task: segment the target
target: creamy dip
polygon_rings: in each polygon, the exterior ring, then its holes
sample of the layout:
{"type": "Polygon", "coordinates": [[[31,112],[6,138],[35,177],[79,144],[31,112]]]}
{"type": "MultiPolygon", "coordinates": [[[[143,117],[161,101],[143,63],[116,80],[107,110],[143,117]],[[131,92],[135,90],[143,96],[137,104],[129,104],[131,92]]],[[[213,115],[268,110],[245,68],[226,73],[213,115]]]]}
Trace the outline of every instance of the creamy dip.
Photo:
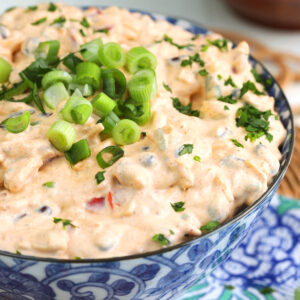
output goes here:
{"type": "MultiPolygon", "coordinates": [[[[161,248],[161,244],[151,239],[155,234],[162,234],[174,245],[189,237],[201,235],[200,227],[211,221],[223,222],[232,217],[238,208],[245,204],[250,205],[264,193],[273,177],[278,171],[281,154],[278,148],[284,139],[286,132],[274,109],[274,99],[263,92],[263,85],[255,81],[248,59],[249,47],[246,42],[239,43],[234,49],[229,41],[227,50],[208,43],[206,39],[213,41],[222,37],[214,33],[208,36],[197,36],[165,21],[153,21],[149,16],[114,7],[101,10],[94,7],[84,10],[58,3],[56,11],[48,11],[49,4],[45,3],[33,9],[16,8],[0,16],[0,56],[10,62],[13,68],[9,79],[11,83],[20,82],[19,73],[34,60],[34,51],[40,42],[50,40],[60,40],[59,57],[79,50],[80,45],[99,37],[105,42],[111,41],[119,43],[125,51],[140,44],[156,55],[158,62],[156,73],[158,90],[151,102],[152,118],[141,130],[147,134],[136,143],[122,147],[126,154],[106,171],[105,179],[100,185],[95,182],[95,174],[101,170],[96,161],[96,154],[105,147],[114,144],[112,139],[101,140],[98,136],[104,127],[96,122],[100,118],[93,114],[84,125],[75,125],[78,140],[87,138],[92,153],[91,157],[71,167],[65,157],[53,147],[47,138],[47,132],[54,121],[61,118],[59,112],[63,105],[44,117],[36,107],[21,103],[0,101],[0,122],[13,115],[27,110],[31,111],[31,124],[25,131],[18,134],[9,133],[4,127],[0,129],[0,249],[29,255],[60,258],[101,258],[141,253],[161,248]],[[270,142],[264,135],[253,141],[245,140],[247,132],[243,126],[237,127],[236,122],[237,112],[247,102],[261,111],[271,111],[268,133],[274,137],[270,142]],[[226,103],[217,99],[240,90],[247,80],[254,82],[259,94],[250,89],[234,104],[226,103]],[[185,115],[173,107],[172,97],[180,100],[183,105],[192,104],[192,109],[200,111],[200,117],[185,115]],[[195,61],[184,67],[181,62],[198,52],[206,67],[195,61]],[[67,19],[62,26],[49,25],[62,15],[67,19]],[[193,145],[192,153],[179,154],[184,145],[193,145]],[[184,209],[176,212],[171,204],[184,201],[184,209]],[[53,218],[69,219],[74,226],[54,222],[53,218]],[[85,16],[91,26],[87,28],[79,23],[85,16]],[[45,22],[38,25],[31,24],[42,18],[47,18],[45,22]],[[173,42],[163,41],[164,33],[172,38],[173,42]],[[44,186],[45,182],[53,182],[53,187],[44,186]],[[193,45],[179,49],[176,45],[193,45]],[[93,31],[106,28],[107,32],[93,31]],[[233,85],[226,81],[231,76],[233,85]]],[[[124,68],[123,73],[128,77],[128,72],[124,68]]]]}

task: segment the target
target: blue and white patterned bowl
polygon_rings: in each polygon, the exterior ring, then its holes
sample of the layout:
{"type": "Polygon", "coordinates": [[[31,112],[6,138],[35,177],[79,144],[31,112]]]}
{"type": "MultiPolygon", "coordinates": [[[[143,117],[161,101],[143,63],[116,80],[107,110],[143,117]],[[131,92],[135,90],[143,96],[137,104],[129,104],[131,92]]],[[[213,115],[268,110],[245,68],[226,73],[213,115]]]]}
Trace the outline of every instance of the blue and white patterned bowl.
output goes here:
{"type": "MultiPolygon", "coordinates": [[[[111,259],[79,260],[68,260],[48,259],[25,256],[0,251],[0,300],[46,300],[59,299],[83,300],[152,299],[175,299],[183,292],[209,273],[225,260],[243,239],[249,229],[268,205],[285,173],[291,158],[294,141],[293,119],[290,107],[286,98],[281,89],[266,69],[250,56],[250,62],[262,76],[273,80],[272,86],[268,89],[268,93],[276,98],[276,109],[287,131],[287,135],[281,149],[282,159],[279,172],[274,178],[268,189],[255,203],[238,214],[231,220],[213,232],[169,248],[143,254],[111,259]]],[[[195,34],[206,34],[207,30],[188,21],[172,18],[157,14],[146,13],[154,19],[165,19],[170,22],[181,26],[195,34]]]]}

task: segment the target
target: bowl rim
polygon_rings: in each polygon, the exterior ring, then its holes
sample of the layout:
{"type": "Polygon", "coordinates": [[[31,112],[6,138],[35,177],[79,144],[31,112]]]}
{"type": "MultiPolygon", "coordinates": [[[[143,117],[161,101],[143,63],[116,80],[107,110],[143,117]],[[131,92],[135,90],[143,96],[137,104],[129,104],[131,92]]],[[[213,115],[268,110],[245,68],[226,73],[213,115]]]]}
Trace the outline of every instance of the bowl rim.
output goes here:
{"type": "MultiPolygon", "coordinates": [[[[65,259],[46,257],[41,257],[29,255],[22,255],[11,252],[0,250],[0,258],[3,256],[15,259],[33,261],[37,262],[82,264],[91,263],[110,263],[118,261],[135,260],[135,259],[146,258],[151,256],[165,254],[177,249],[182,248],[202,239],[207,238],[217,233],[222,229],[227,228],[243,218],[244,217],[252,212],[257,207],[265,201],[267,197],[271,194],[278,183],[283,179],[291,160],[294,148],[295,136],[294,120],[292,110],[288,100],[286,96],[278,82],[262,63],[249,54],[249,59],[253,61],[261,67],[264,72],[268,74],[283,97],[282,97],[287,106],[290,115],[289,120],[291,123],[291,131],[289,135],[290,142],[287,156],[284,163],[280,168],[276,175],[273,178],[267,189],[252,205],[248,206],[234,216],[234,217],[223,223],[216,229],[197,237],[194,237],[188,240],[172,246],[162,248],[157,250],[123,256],[119,256],[104,258],[99,258],[65,259]]],[[[201,29],[212,32],[199,22],[194,21],[186,17],[180,17],[173,15],[168,15],[165,13],[159,13],[154,11],[137,9],[118,6],[120,8],[124,8],[134,12],[151,15],[152,14],[174,19],[178,21],[184,21],[201,29]]],[[[91,7],[99,7],[104,8],[110,6],[89,5],[91,6],[77,6],[78,7],[84,9],[91,7]]]]}

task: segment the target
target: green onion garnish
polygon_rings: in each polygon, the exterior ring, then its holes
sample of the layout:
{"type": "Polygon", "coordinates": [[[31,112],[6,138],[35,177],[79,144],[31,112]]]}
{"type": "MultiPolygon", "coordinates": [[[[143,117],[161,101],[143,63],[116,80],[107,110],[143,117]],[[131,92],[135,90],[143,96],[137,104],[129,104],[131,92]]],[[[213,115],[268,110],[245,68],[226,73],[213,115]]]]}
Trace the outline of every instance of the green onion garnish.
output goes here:
{"type": "Polygon", "coordinates": [[[103,44],[101,38],[98,38],[96,39],[80,46],[80,52],[83,58],[87,61],[93,62],[99,65],[101,64],[99,58],[99,49],[103,47],[103,44]]]}
{"type": "Polygon", "coordinates": [[[96,183],[99,184],[105,180],[105,176],[104,175],[105,171],[99,171],[95,176],[96,183]]]}
{"type": "Polygon", "coordinates": [[[91,156],[91,154],[88,142],[86,139],[83,139],[73,144],[71,148],[67,151],[65,152],[65,156],[68,161],[69,161],[71,165],[73,165],[91,156]]]}
{"type": "Polygon", "coordinates": [[[28,126],[30,122],[30,113],[29,111],[25,111],[23,114],[15,117],[8,118],[5,122],[5,126],[7,131],[16,134],[25,131],[28,126]]]}
{"type": "Polygon", "coordinates": [[[134,100],[138,103],[142,103],[145,101],[150,100],[155,97],[157,91],[156,80],[155,72],[153,70],[145,69],[139,71],[132,76],[128,83],[128,87],[129,93],[133,100],[134,100]]]}
{"type": "Polygon", "coordinates": [[[50,141],[54,147],[58,150],[62,152],[69,150],[72,146],[76,138],[76,132],[73,126],[69,123],[63,120],[57,120],[51,127],[47,132],[47,136],[50,141]]]}
{"type": "Polygon", "coordinates": [[[170,244],[171,243],[169,239],[162,234],[160,232],[159,234],[155,234],[152,238],[152,240],[161,244],[161,245],[166,246],[170,244]]]}
{"type": "Polygon", "coordinates": [[[43,114],[46,114],[43,104],[40,97],[38,93],[38,88],[36,83],[34,83],[33,86],[32,94],[32,98],[34,102],[39,109],[43,114]]]}
{"type": "Polygon", "coordinates": [[[149,51],[143,47],[139,46],[141,47],[135,47],[128,51],[126,64],[127,68],[131,74],[133,74],[140,70],[145,69],[150,69],[155,70],[155,69],[157,65],[157,60],[154,54],[149,51]]]}
{"type": "MultiPolygon", "coordinates": [[[[23,81],[21,82],[16,84],[15,83],[13,87],[5,91],[4,96],[5,99],[10,99],[25,92],[29,87],[29,85],[28,81],[23,81]]],[[[1,61],[0,64],[1,66],[1,61]]]]}
{"type": "Polygon", "coordinates": [[[235,139],[230,139],[230,140],[235,146],[243,148],[245,147],[235,139]]]}
{"type": "Polygon", "coordinates": [[[126,56],[125,52],[118,43],[111,42],[104,45],[104,46],[99,49],[99,59],[101,63],[105,66],[109,68],[120,68],[125,65],[126,60],[126,56]]]}
{"type": "Polygon", "coordinates": [[[113,129],[120,120],[118,116],[112,111],[109,114],[104,117],[102,117],[101,122],[104,127],[104,129],[101,133],[102,137],[105,134],[111,136],[113,129]]]}
{"type": "Polygon", "coordinates": [[[119,145],[125,145],[132,144],[138,141],[140,138],[141,133],[140,128],[134,121],[128,119],[124,119],[120,121],[119,121],[113,129],[112,133],[112,137],[113,137],[115,143],[119,145]]]}
{"type": "Polygon", "coordinates": [[[72,82],[73,78],[72,77],[68,72],[61,70],[57,69],[49,72],[46,74],[44,76],[42,80],[42,87],[44,90],[46,89],[55,83],[60,82],[62,82],[67,85],[72,82]]]}
{"type": "Polygon", "coordinates": [[[61,222],[63,226],[63,228],[64,230],[66,226],[76,227],[73,223],[72,225],[72,221],[68,219],[64,219],[53,217],[53,222],[56,224],[61,222]]]}
{"type": "Polygon", "coordinates": [[[211,221],[209,222],[205,225],[201,226],[200,229],[203,233],[209,232],[214,230],[221,225],[220,224],[218,221],[211,221]]]}
{"type": "Polygon", "coordinates": [[[79,63],[76,67],[76,69],[77,83],[82,84],[88,84],[92,86],[95,90],[99,90],[101,86],[101,71],[100,67],[96,64],[92,62],[87,61],[85,62],[79,63]]]}
{"type": "Polygon", "coordinates": [[[72,96],[68,101],[62,110],[61,113],[64,119],[65,120],[72,123],[81,124],[85,124],[88,119],[91,115],[93,110],[92,105],[88,100],[82,97],[76,96],[72,96]]]}
{"type": "Polygon", "coordinates": [[[122,72],[120,70],[116,69],[105,69],[102,71],[103,87],[103,92],[110,97],[114,99],[121,99],[123,95],[126,90],[126,78],[122,72]]]}
{"type": "Polygon", "coordinates": [[[182,149],[178,152],[178,156],[181,156],[187,154],[191,154],[193,150],[193,144],[185,144],[180,148],[182,149]]]}
{"type": "Polygon", "coordinates": [[[62,63],[74,73],[76,72],[76,66],[83,61],[74,54],[75,53],[70,53],[62,59],[62,63]]]}
{"type": "Polygon", "coordinates": [[[51,181],[49,182],[47,182],[42,185],[45,187],[50,188],[54,188],[55,186],[55,182],[51,181]]]}
{"type": "Polygon", "coordinates": [[[80,92],[80,96],[86,96],[84,97],[90,96],[94,94],[94,90],[92,86],[88,84],[80,85],[82,84],[72,83],[69,86],[69,90],[73,91],[75,92],[76,90],[80,92]]]}
{"type": "Polygon", "coordinates": [[[0,57],[0,83],[5,83],[7,81],[12,70],[12,68],[10,64],[4,59],[0,57]]]}
{"type": "Polygon", "coordinates": [[[170,203],[175,212],[181,212],[185,210],[185,206],[184,208],[185,202],[181,201],[180,202],[172,203],[170,203]]]}
{"type": "Polygon", "coordinates": [[[69,97],[69,95],[63,83],[62,82],[58,82],[52,85],[44,91],[43,96],[44,100],[46,104],[50,109],[54,109],[63,101],[67,100],[69,97]]]}
{"type": "Polygon", "coordinates": [[[30,24],[34,26],[39,25],[45,22],[46,22],[47,18],[46,17],[42,17],[44,18],[39,19],[32,23],[30,24]]]}
{"type": "Polygon", "coordinates": [[[93,98],[92,102],[91,102],[93,107],[94,113],[101,117],[105,117],[107,115],[115,108],[116,104],[117,103],[105,94],[103,93],[101,93],[99,94],[93,98]]]}
{"type": "Polygon", "coordinates": [[[60,42],[57,40],[49,40],[51,41],[41,42],[39,45],[36,49],[34,55],[35,53],[35,57],[38,58],[40,57],[47,60],[51,62],[54,59],[56,59],[60,46],[60,42]]]}
{"type": "Polygon", "coordinates": [[[112,165],[124,155],[124,150],[118,146],[108,146],[100,151],[97,155],[96,159],[100,167],[104,169],[111,166],[112,165]],[[105,160],[103,157],[104,154],[109,154],[113,156],[108,160],[105,160]]]}

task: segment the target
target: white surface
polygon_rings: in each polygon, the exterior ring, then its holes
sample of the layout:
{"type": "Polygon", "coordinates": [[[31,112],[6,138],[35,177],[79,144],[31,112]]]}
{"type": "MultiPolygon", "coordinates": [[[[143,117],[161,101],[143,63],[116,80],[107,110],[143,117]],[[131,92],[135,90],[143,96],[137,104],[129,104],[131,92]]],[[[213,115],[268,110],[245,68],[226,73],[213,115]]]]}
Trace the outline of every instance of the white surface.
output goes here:
{"type": "MultiPolygon", "coordinates": [[[[206,27],[220,28],[241,33],[254,37],[272,48],[300,55],[300,31],[281,31],[260,26],[249,22],[237,16],[220,0],[152,0],[148,1],[144,0],[103,0],[99,1],[87,0],[66,0],[60,2],[77,5],[116,5],[124,7],[142,9],[159,12],[174,16],[184,17],[202,24],[206,27]]],[[[25,6],[32,5],[47,1],[31,1],[25,0],[21,1],[13,0],[0,0],[0,11],[4,11],[8,7],[20,5],[25,6]]],[[[291,103],[300,105],[300,83],[286,89],[286,93],[291,103]]]]}

